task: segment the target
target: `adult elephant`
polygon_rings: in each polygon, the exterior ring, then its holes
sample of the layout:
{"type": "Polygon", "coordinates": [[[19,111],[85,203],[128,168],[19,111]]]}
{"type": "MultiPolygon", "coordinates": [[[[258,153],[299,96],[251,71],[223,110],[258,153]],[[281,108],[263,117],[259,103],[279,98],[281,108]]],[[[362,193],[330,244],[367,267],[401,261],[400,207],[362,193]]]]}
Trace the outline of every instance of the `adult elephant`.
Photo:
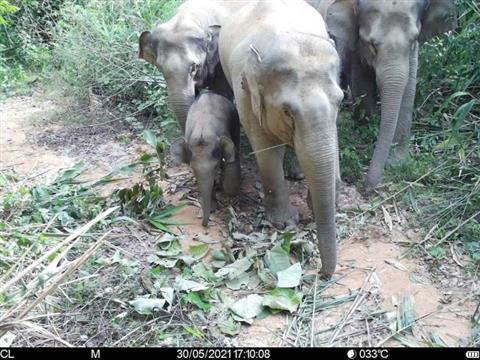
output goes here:
{"type": "Polygon", "coordinates": [[[364,94],[368,113],[375,112],[375,93],[378,87],[381,101],[381,123],[376,145],[367,175],[366,186],[367,192],[373,190],[380,181],[392,144],[397,144],[391,159],[394,163],[403,160],[408,153],[408,149],[415,95],[419,44],[428,40],[432,37],[454,28],[456,23],[454,0],[307,0],[310,4],[317,8],[326,20],[329,32],[335,40],[343,63],[343,70],[351,86],[352,94],[356,99],[364,94]]]}
{"type": "Polygon", "coordinates": [[[221,67],[211,64],[218,64],[218,60],[207,57],[207,48],[209,41],[209,27],[215,25],[221,25],[226,18],[244,5],[245,1],[213,0],[188,0],[179,7],[175,15],[169,21],[157,26],[153,31],[146,31],[141,34],[139,41],[139,57],[156,66],[164,75],[167,85],[168,100],[174,111],[177,120],[184,133],[187,114],[190,106],[193,102],[198,89],[207,87],[218,93],[231,97],[232,93],[230,88],[222,76],[221,67]]]}
{"type": "Polygon", "coordinates": [[[234,92],[240,119],[255,153],[263,185],[265,206],[267,218],[276,226],[282,227],[298,219],[297,211],[290,202],[282,165],[286,144],[294,149],[308,182],[317,229],[318,244],[322,262],[322,275],[329,276],[334,272],[336,264],[335,190],[337,156],[338,152],[336,122],[338,107],[343,98],[343,93],[338,83],[340,62],[334,44],[328,35],[322,19],[318,12],[302,0],[277,0],[273,1],[256,1],[245,7],[224,23],[219,35],[219,51],[221,63],[226,77],[234,92]]]}

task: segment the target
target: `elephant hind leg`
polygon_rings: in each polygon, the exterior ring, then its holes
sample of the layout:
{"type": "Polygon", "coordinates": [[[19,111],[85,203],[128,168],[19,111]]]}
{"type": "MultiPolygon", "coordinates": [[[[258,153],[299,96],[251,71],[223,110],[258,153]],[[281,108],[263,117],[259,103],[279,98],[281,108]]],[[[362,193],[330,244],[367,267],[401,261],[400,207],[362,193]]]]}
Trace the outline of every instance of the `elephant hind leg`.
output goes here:
{"type": "Polygon", "coordinates": [[[223,171],[223,188],[225,193],[230,196],[234,196],[238,194],[240,189],[241,178],[241,174],[240,163],[238,156],[234,163],[225,164],[223,171]]]}

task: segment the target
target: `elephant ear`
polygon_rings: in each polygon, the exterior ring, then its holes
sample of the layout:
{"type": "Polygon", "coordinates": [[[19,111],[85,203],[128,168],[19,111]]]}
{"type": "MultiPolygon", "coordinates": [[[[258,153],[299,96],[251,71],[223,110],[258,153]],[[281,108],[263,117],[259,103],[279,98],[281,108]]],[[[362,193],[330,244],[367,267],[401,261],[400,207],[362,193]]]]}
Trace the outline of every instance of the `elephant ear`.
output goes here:
{"type": "Polygon", "coordinates": [[[189,164],[191,160],[192,155],[187,143],[185,139],[184,138],[180,138],[175,141],[171,144],[170,151],[172,159],[174,163],[174,165],[179,165],[183,163],[189,164]]]}
{"type": "Polygon", "coordinates": [[[455,28],[457,24],[455,5],[453,0],[430,0],[427,4],[423,17],[422,26],[419,41],[422,43],[427,41],[434,36],[444,33],[455,28]]]}
{"type": "Polygon", "coordinates": [[[330,0],[326,1],[322,1],[318,10],[326,20],[327,30],[334,39],[341,57],[345,56],[345,51],[353,51],[356,47],[358,36],[358,23],[356,11],[356,1],[350,0],[330,0]]]}
{"type": "Polygon", "coordinates": [[[213,25],[209,26],[209,30],[207,35],[206,54],[206,65],[209,77],[214,76],[216,67],[220,62],[218,47],[218,42],[221,26],[219,25],[213,25]]]}
{"type": "Polygon", "coordinates": [[[222,136],[220,139],[220,146],[222,150],[223,158],[224,158],[226,163],[231,163],[235,161],[236,157],[236,151],[235,146],[232,140],[226,136],[222,136]]]}
{"type": "Polygon", "coordinates": [[[143,31],[139,39],[139,51],[138,58],[143,59],[153,65],[155,65],[156,59],[156,55],[152,45],[152,36],[150,31],[143,31]]]}

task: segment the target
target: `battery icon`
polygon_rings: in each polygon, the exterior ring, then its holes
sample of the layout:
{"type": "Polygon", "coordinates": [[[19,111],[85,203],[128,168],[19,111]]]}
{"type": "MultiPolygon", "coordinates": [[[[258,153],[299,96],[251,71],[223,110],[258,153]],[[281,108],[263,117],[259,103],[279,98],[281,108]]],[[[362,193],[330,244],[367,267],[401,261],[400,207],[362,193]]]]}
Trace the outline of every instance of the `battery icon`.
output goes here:
{"type": "Polygon", "coordinates": [[[479,359],[480,357],[480,351],[467,351],[466,354],[466,358],[469,359],[479,359]]]}

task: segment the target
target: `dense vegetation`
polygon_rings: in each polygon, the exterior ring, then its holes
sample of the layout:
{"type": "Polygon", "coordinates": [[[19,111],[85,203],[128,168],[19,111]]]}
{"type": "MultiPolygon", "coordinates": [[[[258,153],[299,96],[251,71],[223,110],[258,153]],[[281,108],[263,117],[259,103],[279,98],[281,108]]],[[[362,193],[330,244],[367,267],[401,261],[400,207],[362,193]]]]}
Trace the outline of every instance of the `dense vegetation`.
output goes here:
{"type": "MultiPolygon", "coordinates": [[[[109,115],[124,119],[155,148],[156,153],[138,160],[147,175],[146,184],[117,192],[124,213],[136,220],[146,220],[158,230],[167,231],[171,222],[167,219],[176,208],[163,209],[162,190],[153,180],[151,167],[157,156],[163,164],[164,141],[158,141],[152,132],[144,131],[147,124],[168,142],[166,127],[174,127],[175,122],[166,102],[165,83],[159,71],[137,58],[139,33],[172,16],[179,0],[0,0],[0,100],[18,94],[29,94],[35,89],[56,92],[80,105],[89,106],[94,97],[109,115]]],[[[472,259],[465,271],[477,277],[480,264],[480,62],[480,6],[476,0],[456,0],[459,16],[458,27],[455,31],[432,40],[421,48],[415,115],[410,157],[403,165],[387,169],[383,185],[372,202],[373,213],[382,204],[394,201],[410,211],[429,235],[415,250],[420,250],[434,270],[441,261],[450,256],[450,245],[454,244],[472,259]]],[[[40,248],[55,242],[41,236],[41,227],[36,225],[32,233],[31,223],[50,224],[52,232],[61,231],[76,223],[82,224],[100,214],[105,206],[105,202],[89,189],[72,181],[81,173],[81,163],[47,186],[21,187],[19,191],[0,195],[0,231],[10,227],[17,229],[11,235],[18,241],[8,249],[8,255],[19,252],[26,246],[33,246],[33,240],[40,236],[40,248]]],[[[358,128],[350,120],[350,108],[342,109],[340,129],[340,146],[343,178],[349,183],[360,185],[370,160],[378,126],[378,118],[358,128]]],[[[208,292],[197,298],[191,295],[181,301],[205,309],[213,295],[208,292]]],[[[117,261],[129,271],[138,271],[136,262],[129,263],[118,255],[117,261]]],[[[228,317],[227,331],[237,332],[239,325],[228,317]]],[[[209,277],[204,268],[183,271],[192,279],[196,270],[209,277]]],[[[0,189],[13,179],[0,173],[0,189]]],[[[81,298],[90,289],[80,289],[71,296],[81,298]]],[[[195,337],[197,329],[189,324],[185,330],[195,337]]],[[[119,317],[114,325],[121,329],[123,319],[119,317]]],[[[97,229],[104,229],[108,224],[103,223],[97,229]]],[[[179,245],[171,239],[165,243],[179,245]]],[[[0,257],[0,267],[6,265],[0,257]]],[[[151,273],[158,279],[161,274],[151,273]]],[[[102,181],[112,181],[111,176],[102,181]]]]}

